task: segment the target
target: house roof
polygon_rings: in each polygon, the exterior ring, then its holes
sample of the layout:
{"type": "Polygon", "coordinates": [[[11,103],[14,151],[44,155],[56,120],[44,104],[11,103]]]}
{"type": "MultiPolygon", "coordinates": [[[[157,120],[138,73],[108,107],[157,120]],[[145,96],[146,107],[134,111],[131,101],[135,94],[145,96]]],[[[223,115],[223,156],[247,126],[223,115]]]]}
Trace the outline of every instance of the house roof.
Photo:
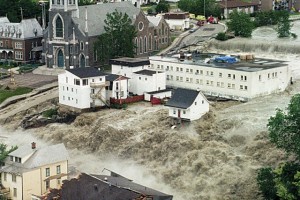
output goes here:
{"type": "Polygon", "coordinates": [[[219,4],[221,7],[222,8],[230,8],[245,7],[256,6],[260,4],[256,2],[248,2],[240,0],[225,0],[224,2],[224,0],[219,3],[219,4]]]}
{"type": "Polygon", "coordinates": [[[152,76],[157,73],[161,73],[163,72],[150,70],[144,69],[146,70],[142,70],[134,72],[136,74],[144,75],[148,76],[152,76]]]}
{"type": "Polygon", "coordinates": [[[111,59],[109,62],[109,64],[120,65],[130,67],[134,67],[146,65],[150,65],[150,62],[148,58],[133,58],[127,57],[123,57],[121,58],[111,59]]]}
{"type": "Polygon", "coordinates": [[[16,35],[19,34],[20,34],[20,38],[19,36],[18,39],[24,39],[38,37],[42,37],[43,35],[42,28],[41,26],[35,18],[29,19],[24,19],[19,23],[10,23],[7,18],[0,18],[0,33],[2,32],[6,32],[14,35],[9,37],[17,38],[16,35]],[[36,36],[35,34],[36,32],[36,36]]]}
{"type": "Polygon", "coordinates": [[[170,100],[164,105],[166,106],[180,108],[185,109],[189,108],[193,103],[199,94],[201,92],[194,90],[179,88],[177,88],[174,93],[170,100]]]}
{"type": "Polygon", "coordinates": [[[159,198],[160,197],[168,197],[172,198],[172,196],[147,187],[133,182],[130,180],[124,177],[120,176],[116,177],[112,176],[100,175],[95,175],[91,174],[91,176],[96,177],[96,178],[101,180],[106,183],[109,184],[130,190],[135,192],[149,196],[155,196],[159,199],[166,199],[164,198],[159,198]]]}
{"type": "Polygon", "coordinates": [[[166,13],[163,15],[165,17],[163,18],[167,20],[172,19],[185,19],[189,17],[189,14],[187,13],[166,13]]]}
{"type": "Polygon", "coordinates": [[[20,147],[16,150],[10,153],[9,155],[19,157],[30,155],[29,157],[24,163],[8,162],[7,163],[0,171],[12,173],[20,174],[23,172],[46,165],[60,162],[64,161],[69,160],[69,155],[63,143],[59,144],[49,146],[45,146],[34,149],[31,149],[31,145],[23,146],[20,147]],[[20,152],[24,150],[24,153],[20,152]],[[30,148],[26,147],[29,146],[30,148]]]}
{"type": "Polygon", "coordinates": [[[115,74],[108,74],[105,79],[107,80],[105,81],[114,81],[118,79],[122,79],[120,80],[125,79],[130,79],[127,77],[115,74]]]}
{"type": "Polygon", "coordinates": [[[104,20],[106,19],[106,15],[115,11],[116,10],[123,13],[126,12],[126,13],[131,19],[134,23],[136,16],[140,13],[140,9],[136,8],[132,3],[127,1],[122,1],[124,2],[108,3],[100,4],[96,4],[84,6],[79,6],[79,18],[74,17],[72,18],[75,23],[80,25],[79,26],[80,30],[84,32],[85,28],[85,22],[86,10],[87,8],[88,28],[88,32],[89,36],[96,36],[101,34],[105,32],[104,27],[105,25],[104,20]]]}
{"type": "Polygon", "coordinates": [[[78,178],[69,180],[63,182],[63,186],[59,189],[51,189],[50,191],[44,199],[51,200],[57,197],[60,199],[77,199],[100,200],[118,200],[139,199],[148,195],[150,195],[156,200],[172,200],[172,196],[154,190],[134,183],[130,180],[123,177],[117,177],[98,175],[90,175],[83,173],[78,176],[78,178]]]}
{"type": "Polygon", "coordinates": [[[165,90],[161,90],[148,92],[146,93],[151,95],[152,94],[157,94],[167,92],[173,91],[170,89],[163,89],[165,90]]]}
{"type": "Polygon", "coordinates": [[[103,72],[98,70],[97,68],[91,67],[84,67],[82,68],[67,69],[65,70],[71,73],[80,78],[85,78],[101,76],[105,76],[107,74],[103,72]]]}

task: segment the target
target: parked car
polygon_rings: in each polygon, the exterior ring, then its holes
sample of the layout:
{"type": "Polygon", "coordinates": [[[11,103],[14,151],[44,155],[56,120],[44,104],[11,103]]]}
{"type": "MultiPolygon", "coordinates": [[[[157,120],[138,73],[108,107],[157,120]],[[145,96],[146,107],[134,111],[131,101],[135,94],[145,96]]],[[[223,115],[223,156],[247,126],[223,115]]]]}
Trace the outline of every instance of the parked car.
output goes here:
{"type": "Polygon", "coordinates": [[[189,33],[193,33],[197,30],[194,29],[191,29],[190,28],[189,33]]]}

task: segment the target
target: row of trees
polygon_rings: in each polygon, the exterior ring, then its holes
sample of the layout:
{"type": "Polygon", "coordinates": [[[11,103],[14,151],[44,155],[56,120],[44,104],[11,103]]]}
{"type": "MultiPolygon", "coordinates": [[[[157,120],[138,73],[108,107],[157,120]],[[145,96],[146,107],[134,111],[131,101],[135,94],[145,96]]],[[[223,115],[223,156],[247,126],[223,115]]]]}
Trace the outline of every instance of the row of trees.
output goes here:
{"type": "Polygon", "coordinates": [[[37,2],[33,0],[0,0],[0,15],[2,16],[6,16],[7,14],[8,19],[12,22],[20,22],[22,18],[21,13],[23,14],[23,18],[34,18],[40,16],[41,16],[42,9],[41,8],[37,2]]]}
{"type": "Polygon", "coordinates": [[[221,17],[221,8],[220,8],[218,3],[216,3],[216,0],[180,0],[178,3],[178,8],[179,8],[183,11],[184,11],[195,14],[196,15],[202,15],[209,16],[211,15],[221,17]]]}
{"type": "Polygon", "coordinates": [[[295,200],[300,199],[300,130],[300,93],[291,98],[290,104],[289,104],[286,112],[282,110],[277,109],[276,115],[270,118],[268,123],[269,137],[271,142],[275,144],[279,148],[285,150],[289,155],[293,155],[295,158],[294,160],[281,164],[277,168],[273,169],[269,167],[260,169],[258,173],[257,179],[260,190],[265,199],[270,200],[282,199],[285,200],[295,200]]]}
{"type": "Polygon", "coordinates": [[[235,11],[230,14],[229,19],[230,19],[227,23],[229,30],[234,32],[235,36],[247,37],[251,37],[253,31],[256,27],[270,25],[277,25],[275,28],[278,34],[278,37],[288,37],[292,35],[291,30],[292,26],[290,21],[289,20],[289,15],[288,11],[274,11],[262,12],[258,12],[255,17],[253,21],[250,16],[250,15],[243,12],[242,12],[235,11]]]}

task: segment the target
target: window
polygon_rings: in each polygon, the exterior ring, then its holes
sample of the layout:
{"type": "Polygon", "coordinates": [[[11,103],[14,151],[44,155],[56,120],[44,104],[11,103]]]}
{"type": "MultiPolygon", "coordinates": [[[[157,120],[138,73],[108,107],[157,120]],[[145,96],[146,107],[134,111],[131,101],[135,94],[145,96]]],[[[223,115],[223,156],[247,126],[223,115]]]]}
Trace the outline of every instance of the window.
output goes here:
{"type": "Polygon", "coordinates": [[[247,76],[244,76],[244,80],[247,81],[247,76]]]}
{"type": "Polygon", "coordinates": [[[187,111],[183,110],[183,114],[186,114],[186,112],[187,111]]]}
{"type": "Polygon", "coordinates": [[[261,81],[261,75],[259,75],[259,81],[261,81]]]}
{"type": "Polygon", "coordinates": [[[243,90],[243,85],[240,85],[240,89],[243,90]]]}
{"type": "Polygon", "coordinates": [[[275,72],[275,77],[277,77],[277,72],[275,72]]]}
{"type": "Polygon", "coordinates": [[[0,47],[3,47],[3,41],[0,41],[0,47]]]}
{"type": "Polygon", "coordinates": [[[68,92],[68,88],[67,86],[67,90],[68,92]]]}
{"type": "Polygon", "coordinates": [[[68,77],[66,77],[66,83],[68,83],[68,77]]]}
{"type": "Polygon", "coordinates": [[[235,79],[235,74],[233,74],[233,79],[235,79]]]}
{"type": "Polygon", "coordinates": [[[21,163],[21,158],[17,157],[15,157],[15,162],[20,163],[21,163]]]}
{"type": "Polygon", "coordinates": [[[15,59],[19,60],[23,60],[23,52],[21,51],[16,51],[15,54],[15,59]]]}
{"type": "Polygon", "coordinates": [[[244,89],[247,90],[247,86],[244,86],[244,89]]]}
{"type": "Polygon", "coordinates": [[[50,176],[50,168],[46,168],[45,170],[46,174],[46,177],[50,176]]]}
{"type": "Polygon", "coordinates": [[[210,84],[211,84],[212,87],[213,85],[213,81],[212,80],[210,84]]]}
{"type": "Polygon", "coordinates": [[[203,70],[200,70],[200,74],[203,75],[203,70]]]}
{"type": "Polygon", "coordinates": [[[199,74],[199,69],[198,71],[197,69],[195,74],[199,74]]]}
{"type": "Polygon", "coordinates": [[[187,74],[189,71],[188,67],[186,70],[187,74]]]}
{"type": "Polygon", "coordinates": [[[200,85],[203,85],[203,81],[204,80],[200,79],[200,85]]]}
{"type": "Polygon", "coordinates": [[[60,0],[57,0],[57,4],[60,4],[60,0]]]}
{"type": "Polygon", "coordinates": [[[228,88],[231,88],[231,84],[229,82],[228,84],[228,88]]]}
{"type": "Polygon", "coordinates": [[[173,71],[173,66],[171,66],[171,71],[173,71]]]}
{"type": "Polygon", "coordinates": [[[217,82],[217,87],[220,87],[220,82],[217,82]]]}
{"type": "Polygon", "coordinates": [[[7,174],[8,173],[4,172],[4,181],[7,181],[7,174]]]}
{"type": "Polygon", "coordinates": [[[80,50],[84,50],[84,42],[80,42],[80,50]]]}
{"type": "Polygon", "coordinates": [[[199,79],[196,79],[196,83],[199,84],[199,79]]]}
{"type": "Polygon", "coordinates": [[[268,80],[270,78],[270,74],[268,72],[268,80]]]}
{"type": "Polygon", "coordinates": [[[59,164],[57,167],[56,165],[56,170],[57,174],[60,174],[61,172],[61,166],[59,164]]]}
{"type": "Polygon", "coordinates": [[[46,189],[47,191],[50,187],[50,181],[48,179],[45,184],[46,184],[46,189]]]}
{"type": "Polygon", "coordinates": [[[176,71],[179,71],[179,67],[176,67],[176,71]]]}
{"type": "Polygon", "coordinates": [[[207,70],[206,75],[209,76],[209,71],[208,72],[207,70]]]}
{"type": "Polygon", "coordinates": [[[88,85],[88,79],[83,79],[83,85],[88,85]]]}
{"type": "Polygon", "coordinates": [[[13,196],[16,197],[17,197],[17,188],[13,188],[13,196]]]}
{"type": "Polygon", "coordinates": [[[102,82],[102,78],[98,79],[101,81],[99,82],[102,82]]]}
{"type": "Polygon", "coordinates": [[[204,104],[204,100],[202,100],[202,104],[204,104]]]}
{"type": "Polygon", "coordinates": [[[235,84],[232,84],[232,89],[235,89],[235,84]]]}
{"type": "Polygon", "coordinates": [[[193,73],[193,69],[190,69],[190,73],[193,73]]]}
{"type": "MultiPolygon", "coordinates": [[[[55,29],[56,33],[55,36],[58,37],[63,37],[63,24],[62,20],[60,16],[58,16],[55,23],[55,29]]],[[[58,3],[59,5],[59,2],[58,3]]]]}
{"type": "Polygon", "coordinates": [[[13,161],[13,156],[10,156],[10,161],[13,161]]]}
{"type": "Polygon", "coordinates": [[[57,185],[61,185],[61,178],[58,178],[57,181],[57,185]]]}
{"type": "Polygon", "coordinates": [[[173,112],[174,116],[176,114],[176,110],[174,108],[173,112]]]}
{"type": "Polygon", "coordinates": [[[78,99],[76,99],[76,104],[78,104],[78,99]]]}
{"type": "Polygon", "coordinates": [[[196,105],[197,105],[197,102],[193,103],[196,105]]]}
{"type": "Polygon", "coordinates": [[[189,82],[189,78],[186,78],[186,82],[189,82]]]}
{"type": "Polygon", "coordinates": [[[231,74],[228,74],[228,78],[231,78],[231,74]]]}
{"type": "Polygon", "coordinates": [[[222,73],[219,73],[219,77],[221,78],[222,77],[222,73]]]}
{"type": "Polygon", "coordinates": [[[15,49],[22,49],[22,42],[15,42],[15,49]]]}
{"type": "Polygon", "coordinates": [[[72,0],[69,0],[69,4],[72,4],[72,0]]]}
{"type": "Polygon", "coordinates": [[[183,68],[180,68],[180,72],[183,72],[183,68]]]}
{"type": "Polygon", "coordinates": [[[12,174],[12,182],[16,182],[16,175],[14,174],[12,174]]]}
{"type": "Polygon", "coordinates": [[[74,79],[74,84],[76,85],[80,85],[80,79],[74,79]]]}
{"type": "Polygon", "coordinates": [[[213,76],[213,72],[211,70],[210,75],[213,76]]]}
{"type": "Polygon", "coordinates": [[[139,77],[139,80],[141,80],[141,77],[139,77]]]}
{"type": "Polygon", "coordinates": [[[207,80],[206,83],[206,85],[209,85],[209,80],[207,80]]]}
{"type": "Polygon", "coordinates": [[[73,47],[72,44],[69,48],[70,54],[73,54],[73,47]]]}

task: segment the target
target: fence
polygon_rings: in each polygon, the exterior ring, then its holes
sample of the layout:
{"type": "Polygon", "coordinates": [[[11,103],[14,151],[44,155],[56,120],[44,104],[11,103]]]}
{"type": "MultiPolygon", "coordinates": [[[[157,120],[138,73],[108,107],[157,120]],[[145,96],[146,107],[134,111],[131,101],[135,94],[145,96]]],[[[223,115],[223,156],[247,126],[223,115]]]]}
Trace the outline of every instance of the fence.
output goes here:
{"type": "Polygon", "coordinates": [[[127,104],[136,102],[143,101],[144,99],[144,95],[139,95],[137,96],[133,96],[129,97],[126,99],[120,99],[110,98],[110,103],[113,104],[125,104],[123,103],[127,104]]]}

